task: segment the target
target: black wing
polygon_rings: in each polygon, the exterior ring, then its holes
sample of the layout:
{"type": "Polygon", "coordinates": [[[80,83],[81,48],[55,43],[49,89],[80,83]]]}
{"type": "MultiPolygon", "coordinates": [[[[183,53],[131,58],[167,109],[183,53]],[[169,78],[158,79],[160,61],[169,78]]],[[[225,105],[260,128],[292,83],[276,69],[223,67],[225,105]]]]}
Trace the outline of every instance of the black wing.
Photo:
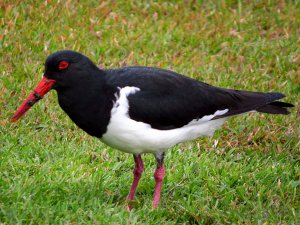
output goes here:
{"type": "Polygon", "coordinates": [[[108,84],[117,87],[133,86],[140,88],[140,91],[128,97],[129,101],[129,115],[132,119],[150,124],[154,128],[163,130],[176,128],[184,126],[194,119],[201,118],[206,115],[212,115],[218,110],[229,109],[225,115],[215,117],[214,119],[238,114],[253,110],[270,113],[288,114],[288,111],[284,107],[291,107],[291,104],[278,102],[273,102],[285,96],[280,93],[266,93],[242,91],[218,88],[189,78],[171,71],[146,67],[127,67],[120,69],[106,71],[108,76],[107,80],[108,84]]]}

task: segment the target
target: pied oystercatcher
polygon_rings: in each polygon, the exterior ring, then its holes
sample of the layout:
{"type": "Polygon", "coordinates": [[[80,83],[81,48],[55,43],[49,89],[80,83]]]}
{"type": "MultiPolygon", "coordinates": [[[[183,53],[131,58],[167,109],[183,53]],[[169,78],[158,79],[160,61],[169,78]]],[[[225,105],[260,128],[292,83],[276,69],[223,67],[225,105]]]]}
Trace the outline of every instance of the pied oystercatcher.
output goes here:
{"type": "Polygon", "coordinates": [[[49,91],[54,88],[58,94],[58,100],[61,107],[78,126],[90,135],[100,138],[106,144],[124,152],[132,153],[135,161],[134,178],[127,200],[133,200],[137,186],[144,169],[143,161],[141,157],[142,153],[154,153],[157,163],[157,167],[154,174],[156,184],[154,193],[153,206],[157,207],[159,203],[161,190],[165,172],[163,164],[164,151],[178,143],[194,139],[201,136],[213,134],[215,130],[221,126],[228,117],[252,111],[274,114],[290,114],[286,107],[294,106],[288,103],[277,101],[286,95],[274,92],[267,93],[255,92],[218,88],[192,79],[168,70],[146,67],[128,67],[117,69],[103,70],[98,68],[92,61],[82,54],[72,51],[65,50],[54,53],[47,58],[45,65],[45,71],[42,80],[36,88],[24,102],[13,116],[12,121],[18,120],[23,114],[49,91]]]}

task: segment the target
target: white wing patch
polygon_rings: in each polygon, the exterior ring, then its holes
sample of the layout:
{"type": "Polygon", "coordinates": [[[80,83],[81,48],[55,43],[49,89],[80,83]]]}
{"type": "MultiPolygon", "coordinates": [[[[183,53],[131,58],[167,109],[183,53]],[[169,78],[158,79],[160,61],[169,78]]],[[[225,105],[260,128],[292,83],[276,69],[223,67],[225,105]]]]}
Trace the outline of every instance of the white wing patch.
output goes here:
{"type": "Polygon", "coordinates": [[[220,110],[216,111],[213,115],[207,115],[199,119],[192,120],[190,123],[180,128],[169,130],[160,130],[152,128],[150,125],[145,123],[136,121],[130,118],[128,114],[129,109],[128,96],[141,90],[136,87],[127,87],[120,89],[119,96],[116,101],[111,111],[111,118],[107,128],[107,132],[102,136],[101,140],[108,145],[122,151],[135,154],[148,153],[153,153],[166,151],[169,148],[178,143],[191,140],[201,136],[212,135],[216,129],[218,129],[224,122],[226,118],[211,120],[216,116],[222,115],[228,112],[228,109],[220,110]]]}

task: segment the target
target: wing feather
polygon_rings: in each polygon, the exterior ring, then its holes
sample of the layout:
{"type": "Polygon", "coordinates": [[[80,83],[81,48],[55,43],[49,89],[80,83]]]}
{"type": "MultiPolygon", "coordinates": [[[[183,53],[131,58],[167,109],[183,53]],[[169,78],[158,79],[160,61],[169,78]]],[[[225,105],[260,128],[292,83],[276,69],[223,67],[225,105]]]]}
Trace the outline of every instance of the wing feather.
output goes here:
{"type": "Polygon", "coordinates": [[[218,88],[199,81],[197,81],[177,73],[171,71],[154,68],[144,67],[127,67],[122,69],[110,70],[107,71],[108,78],[107,80],[108,84],[116,87],[134,86],[140,88],[140,91],[128,97],[129,101],[129,115],[132,119],[150,124],[154,128],[164,130],[172,129],[184,126],[193,120],[205,116],[214,114],[216,111],[228,109],[226,114],[215,117],[214,119],[221,118],[243,113],[249,111],[266,108],[265,106],[285,96],[280,93],[269,93],[242,91],[228,89],[218,88]]]}

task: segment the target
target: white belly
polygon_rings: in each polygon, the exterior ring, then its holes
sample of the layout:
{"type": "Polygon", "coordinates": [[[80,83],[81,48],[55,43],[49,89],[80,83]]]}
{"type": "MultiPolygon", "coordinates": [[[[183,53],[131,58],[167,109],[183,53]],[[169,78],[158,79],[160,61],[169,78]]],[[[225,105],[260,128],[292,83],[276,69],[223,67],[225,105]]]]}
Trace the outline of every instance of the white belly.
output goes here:
{"type": "Polygon", "coordinates": [[[107,132],[102,136],[101,140],[106,144],[122,151],[135,154],[163,152],[178,143],[191,140],[201,136],[210,135],[224,123],[225,118],[210,120],[215,116],[224,114],[228,111],[227,109],[216,112],[212,115],[205,116],[200,119],[191,121],[190,123],[180,128],[169,130],[162,130],[154,129],[148,124],[136,121],[131,119],[128,114],[128,110],[129,108],[127,96],[140,90],[134,87],[125,87],[120,90],[120,96],[114,105],[111,111],[111,118],[107,128],[107,132]]]}

